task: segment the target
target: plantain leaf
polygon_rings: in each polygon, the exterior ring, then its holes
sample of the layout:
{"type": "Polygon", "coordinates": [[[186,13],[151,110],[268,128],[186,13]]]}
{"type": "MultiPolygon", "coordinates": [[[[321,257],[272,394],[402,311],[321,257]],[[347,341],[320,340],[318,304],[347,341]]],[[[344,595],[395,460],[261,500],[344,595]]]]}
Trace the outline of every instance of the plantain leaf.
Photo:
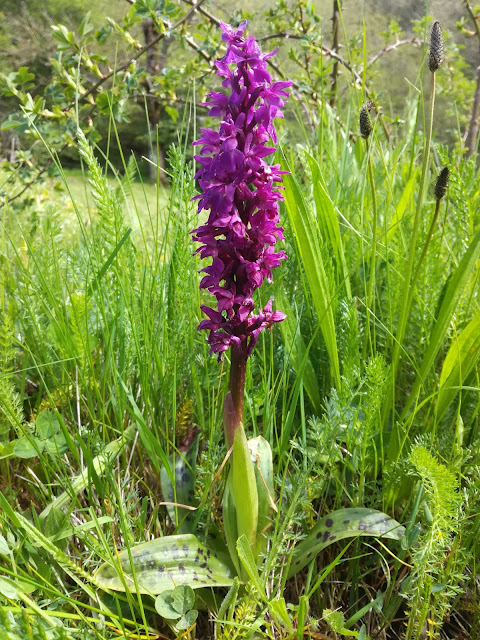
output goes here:
{"type": "MultiPolygon", "coordinates": [[[[125,430],[122,436],[117,439],[110,442],[101,453],[94,458],[92,462],[92,467],[95,472],[100,475],[104,472],[110,462],[110,465],[115,460],[125,447],[133,438],[136,432],[135,426],[132,425],[125,430]]],[[[84,490],[90,481],[90,476],[88,468],[72,479],[69,485],[69,490],[64,492],[50,503],[47,506],[40,514],[39,519],[42,520],[47,517],[48,513],[55,508],[60,508],[71,501],[73,496],[84,490]]]]}
{"type": "Polygon", "coordinates": [[[203,545],[194,535],[186,534],[164,537],[149,541],[130,549],[132,560],[131,564],[128,550],[123,551],[118,555],[119,566],[114,566],[110,563],[104,563],[98,570],[95,576],[97,582],[101,588],[117,591],[125,591],[125,584],[132,593],[136,592],[131,570],[135,571],[140,593],[156,595],[181,585],[187,585],[194,589],[216,586],[228,586],[232,585],[231,569],[217,558],[215,553],[203,545]]]}
{"type": "Polygon", "coordinates": [[[322,517],[306,538],[296,546],[293,552],[288,577],[293,576],[310,562],[322,550],[334,542],[348,537],[365,536],[385,537],[391,539],[398,540],[403,537],[405,530],[398,522],[382,512],[373,509],[361,508],[344,508],[322,517]]]}
{"type": "Polygon", "coordinates": [[[259,596],[265,601],[267,600],[266,593],[261,581],[251,547],[246,536],[242,534],[237,541],[237,551],[241,562],[250,581],[257,591],[259,596]]]}

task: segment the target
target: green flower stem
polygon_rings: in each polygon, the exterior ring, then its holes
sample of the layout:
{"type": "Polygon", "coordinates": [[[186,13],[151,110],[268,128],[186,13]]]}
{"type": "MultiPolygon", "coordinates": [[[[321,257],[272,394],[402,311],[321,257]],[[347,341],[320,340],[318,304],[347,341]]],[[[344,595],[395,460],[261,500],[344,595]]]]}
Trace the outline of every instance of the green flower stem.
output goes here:
{"type": "MultiPolygon", "coordinates": [[[[428,231],[426,240],[413,277],[411,282],[415,283],[418,279],[421,269],[421,267],[426,256],[433,234],[436,223],[439,213],[441,200],[437,199],[436,202],[435,211],[428,231]]],[[[411,296],[413,296],[413,289],[411,292],[411,296]]],[[[409,302],[411,305],[411,300],[409,302]]]]}

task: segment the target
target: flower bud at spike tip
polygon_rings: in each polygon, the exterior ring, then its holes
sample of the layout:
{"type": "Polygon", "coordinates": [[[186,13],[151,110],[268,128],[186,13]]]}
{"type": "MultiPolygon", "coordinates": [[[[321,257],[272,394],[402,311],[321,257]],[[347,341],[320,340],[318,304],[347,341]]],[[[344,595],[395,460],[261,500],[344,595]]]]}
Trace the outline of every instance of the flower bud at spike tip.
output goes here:
{"type": "Polygon", "coordinates": [[[262,53],[253,37],[244,37],[245,21],[237,28],[221,23],[226,51],[225,57],[216,62],[217,74],[222,77],[222,91],[211,91],[204,106],[209,107],[209,115],[221,119],[219,130],[204,128],[200,137],[193,145],[200,145],[200,152],[195,158],[200,167],[196,175],[201,191],[194,199],[198,199],[198,211],[209,210],[207,221],[192,232],[194,241],[201,244],[196,252],[202,258],[211,258],[213,262],[201,270],[205,273],[199,286],[216,298],[216,309],[208,303],[200,307],[207,317],[197,328],[207,330],[210,352],[218,354],[218,359],[231,346],[241,350],[248,358],[257,342],[260,332],[285,318],[283,313],[272,310],[272,299],[262,309],[256,310],[253,294],[265,281],[272,282],[272,271],[287,257],[284,251],[275,251],[275,243],[284,239],[283,230],[279,223],[278,201],[283,200],[281,193],[282,172],[278,164],[270,165],[265,158],[275,152],[276,134],[273,120],[283,116],[282,111],[291,82],[281,81],[273,82],[267,67],[267,60],[276,52],[262,53]]]}
{"type": "Polygon", "coordinates": [[[429,56],[429,68],[432,73],[438,70],[443,61],[444,57],[443,42],[443,36],[442,31],[440,25],[437,20],[433,25],[431,33],[430,49],[429,56]]]}
{"type": "Polygon", "coordinates": [[[434,193],[437,200],[441,200],[445,195],[448,187],[449,177],[450,172],[448,167],[444,167],[438,176],[435,185],[434,193]]]}
{"type": "Polygon", "coordinates": [[[364,105],[363,105],[360,111],[359,118],[359,127],[361,135],[366,140],[370,135],[372,130],[372,126],[369,114],[368,108],[364,105]]]}

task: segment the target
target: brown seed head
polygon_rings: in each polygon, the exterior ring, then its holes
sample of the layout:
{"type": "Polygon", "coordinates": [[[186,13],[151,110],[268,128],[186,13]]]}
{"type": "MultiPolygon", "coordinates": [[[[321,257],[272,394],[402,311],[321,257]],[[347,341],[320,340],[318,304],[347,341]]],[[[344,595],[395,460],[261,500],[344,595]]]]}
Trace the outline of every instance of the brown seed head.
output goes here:
{"type": "Polygon", "coordinates": [[[359,116],[359,127],[361,135],[364,139],[367,139],[371,133],[372,127],[368,109],[364,104],[361,108],[359,116]]]}
{"type": "Polygon", "coordinates": [[[438,70],[444,59],[443,38],[442,30],[438,21],[435,21],[432,28],[431,35],[429,58],[429,68],[432,73],[438,70]]]}
{"type": "Polygon", "coordinates": [[[450,172],[448,167],[444,167],[439,174],[436,181],[434,191],[436,200],[441,200],[445,195],[448,187],[449,177],[450,172]]]}

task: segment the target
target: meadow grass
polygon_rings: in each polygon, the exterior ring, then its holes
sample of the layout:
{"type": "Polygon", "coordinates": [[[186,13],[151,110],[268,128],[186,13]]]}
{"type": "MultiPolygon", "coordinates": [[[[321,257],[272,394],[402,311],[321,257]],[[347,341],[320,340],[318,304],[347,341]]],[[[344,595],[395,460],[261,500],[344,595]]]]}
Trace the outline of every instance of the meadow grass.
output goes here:
{"type": "MultiPolygon", "coordinates": [[[[478,357],[480,353],[478,175],[474,161],[434,144],[429,158],[422,135],[408,122],[392,144],[375,123],[368,145],[354,131],[361,101],[352,88],[351,105],[342,129],[326,106],[301,146],[288,144],[288,126],[283,127],[278,161],[288,170],[282,216],[289,259],[261,296],[264,303],[272,296],[288,318],[271,332],[264,332],[247,368],[245,411],[247,433],[265,436],[273,449],[276,505],[265,559],[246,584],[227,590],[202,590],[195,605],[202,613],[182,637],[270,638],[479,638],[478,565],[480,521],[478,357]],[[377,508],[407,526],[402,543],[361,538],[331,545],[294,578],[286,579],[293,548],[325,513],[347,506],[377,508]],[[430,234],[436,203],[432,184],[444,165],[450,167],[450,186],[430,234]]],[[[174,638],[174,627],[156,614],[154,598],[130,590],[104,592],[94,572],[105,561],[115,566],[118,551],[175,531],[161,488],[162,470],[187,434],[198,428],[201,434],[195,489],[199,500],[195,514],[200,540],[222,525],[221,499],[225,484],[222,406],[228,383],[226,363],[217,363],[196,327],[201,320],[200,265],[189,233],[197,224],[193,170],[185,134],[170,151],[171,180],[168,192],[142,182],[132,160],[115,179],[105,177],[103,160],[80,135],[83,173],[59,170],[60,191],[50,181],[34,189],[28,207],[3,207],[0,239],[1,277],[0,495],[0,628],[7,638],[174,638]]],[[[405,113],[428,109],[429,95],[411,93],[405,113]]]]}

